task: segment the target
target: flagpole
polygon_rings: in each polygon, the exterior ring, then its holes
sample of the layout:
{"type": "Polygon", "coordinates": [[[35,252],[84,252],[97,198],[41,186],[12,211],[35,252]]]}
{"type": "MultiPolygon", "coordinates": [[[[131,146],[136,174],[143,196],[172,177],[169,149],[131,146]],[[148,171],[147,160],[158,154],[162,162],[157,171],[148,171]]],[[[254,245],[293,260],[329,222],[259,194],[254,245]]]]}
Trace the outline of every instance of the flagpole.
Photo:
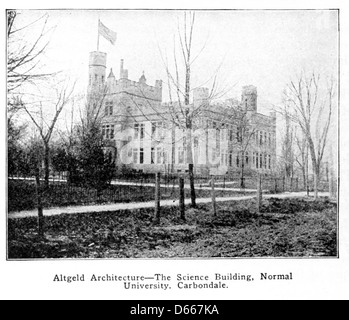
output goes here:
{"type": "Polygon", "coordinates": [[[99,39],[100,35],[99,30],[99,21],[100,21],[98,18],[98,28],[96,29],[98,29],[97,44],[97,51],[99,51],[99,39]]]}

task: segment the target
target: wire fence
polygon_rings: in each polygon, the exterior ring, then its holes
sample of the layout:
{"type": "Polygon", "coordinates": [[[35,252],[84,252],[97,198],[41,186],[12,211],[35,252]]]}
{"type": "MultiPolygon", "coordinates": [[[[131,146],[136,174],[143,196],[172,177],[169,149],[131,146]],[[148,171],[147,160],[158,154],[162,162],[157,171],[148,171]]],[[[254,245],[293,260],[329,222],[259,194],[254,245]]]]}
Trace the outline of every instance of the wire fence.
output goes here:
{"type": "MultiPolygon", "coordinates": [[[[155,174],[147,174],[119,175],[108,185],[104,188],[98,189],[82,185],[75,185],[71,183],[67,183],[67,172],[57,172],[51,174],[48,188],[44,191],[43,204],[44,208],[47,207],[81,205],[109,203],[153,201],[155,196],[155,174]]],[[[36,207],[36,189],[35,178],[31,176],[24,177],[19,175],[9,177],[8,185],[8,211],[17,211],[33,209],[36,207]]],[[[257,186],[257,180],[255,176],[247,176],[242,179],[237,175],[235,176],[215,176],[214,180],[216,196],[221,197],[237,196],[247,194],[255,194],[257,186]]],[[[180,177],[184,178],[184,193],[186,198],[190,198],[190,183],[188,174],[162,174],[159,179],[160,187],[160,195],[161,199],[167,199],[178,200],[180,193],[178,181],[180,177]]],[[[302,180],[298,178],[293,178],[262,176],[261,184],[263,192],[272,193],[307,191],[302,180]]],[[[211,197],[211,186],[212,176],[208,175],[195,175],[194,178],[196,197],[201,198],[211,197]]],[[[329,181],[321,180],[319,184],[319,191],[329,191],[330,186],[329,181]]],[[[313,191],[313,184],[311,180],[308,183],[308,191],[313,191]]]]}

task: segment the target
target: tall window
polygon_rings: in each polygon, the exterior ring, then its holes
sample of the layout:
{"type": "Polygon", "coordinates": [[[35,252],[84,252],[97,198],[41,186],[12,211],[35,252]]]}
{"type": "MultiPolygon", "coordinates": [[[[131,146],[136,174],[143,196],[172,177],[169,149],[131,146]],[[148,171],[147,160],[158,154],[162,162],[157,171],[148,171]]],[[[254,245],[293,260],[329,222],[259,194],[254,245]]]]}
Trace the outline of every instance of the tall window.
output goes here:
{"type": "Polygon", "coordinates": [[[271,148],[272,143],[271,142],[271,133],[268,134],[269,145],[271,148]]]}
{"type": "Polygon", "coordinates": [[[259,167],[262,168],[263,168],[263,157],[262,153],[260,153],[259,162],[259,167]]]}
{"type": "Polygon", "coordinates": [[[164,124],[165,123],[161,121],[157,123],[157,138],[159,139],[163,139],[165,134],[164,124]]]}
{"type": "Polygon", "coordinates": [[[155,151],[154,147],[151,147],[151,164],[154,164],[155,162],[155,151]]]}
{"type": "Polygon", "coordinates": [[[262,145],[263,145],[263,133],[264,132],[260,131],[260,139],[259,144],[262,145]]]}
{"type": "Polygon", "coordinates": [[[157,164],[161,164],[162,162],[162,149],[161,147],[157,147],[156,152],[157,150],[156,158],[157,156],[157,164]]]}
{"type": "Polygon", "coordinates": [[[168,161],[168,155],[167,151],[163,149],[162,152],[163,158],[163,162],[165,165],[168,161]]]}
{"type": "Polygon", "coordinates": [[[232,143],[233,139],[233,130],[231,129],[229,129],[229,139],[232,143]]]}
{"type": "Polygon", "coordinates": [[[146,124],[142,123],[140,125],[140,139],[142,140],[144,139],[145,131],[145,125],[146,124]]]}
{"type": "Polygon", "coordinates": [[[242,128],[238,127],[237,129],[236,136],[237,142],[241,143],[242,141],[242,128]]]}
{"type": "Polygon", "coordinates": [[[143,164],[144,162],[144,149],[142,148],[140,148],[140,152],[139,157],[140,164],[143,164]]]}
{"type": "Polygon", "coordinates": [[[217,127],[215,131],[216,133],[216,157],[218,157],[219,159],[220,155],[220,129],[218,128],[217,127]]]}
{"type": "Polygon", "coordinates": [[[106,125],[105,134],[106,139],[109,139],[109,134],[110,126],[108,125],[106,125]]]}
{"type": "Polygon", "coordinates": [[[140,124],[136,123],[134,125],[134,139],[137,140],[139,136],[139,125],[140,124]]]}
{"type": "Polygon", "coordinates": [[[178,150],[178,162],[179,164],[183,164],[184,162],[184,151],[182,147],[179,147],[178,150]]]}
{"type": "Polygon", "coordinates": [[[229,153],[229,166],[232,167],[233,165],[233,154],[231,150],[229,153]]]}
{"type": "Polygon", "coordinates": [[[114,125],[110,125],[110,139],[114,139],[114,125]]]}
{"type": "Polygon", "coordinates": [[[247,151],[245,154],[245,164],[248,165],[249,163],[249,155],[247,151]]]}
{"type": "Polygon", "coordinates": [[[258,170],[259,166],[259,155],[260,154],[256,153],[256,167],[258,170]]]}
{"type": "Polygon", "coordinates": [[[271,155],[268,155],[268,169],[271,169],[271,155]]]}
{"type": "Polygon", "coordinates": [[[157,128],[156,122],[152,122],[151,125],[152,125],[151,134],[152,139],[155,138],[156,130],[156,126],[157,128]]]}
{"type": "Polygon", "coordinates": [[[138,150],[139,149],[135,148],[133,150],[133,163],[136,164],[138,163],[138,150]]]}
{"type": "Polygon", "coordinates": [[[152,122],[151,125],[152,126],[151,131],[151,138],[154,139],[163,139],[165,135],[165,124],[163,121],[159,121],[157,122],[152,122]]]}

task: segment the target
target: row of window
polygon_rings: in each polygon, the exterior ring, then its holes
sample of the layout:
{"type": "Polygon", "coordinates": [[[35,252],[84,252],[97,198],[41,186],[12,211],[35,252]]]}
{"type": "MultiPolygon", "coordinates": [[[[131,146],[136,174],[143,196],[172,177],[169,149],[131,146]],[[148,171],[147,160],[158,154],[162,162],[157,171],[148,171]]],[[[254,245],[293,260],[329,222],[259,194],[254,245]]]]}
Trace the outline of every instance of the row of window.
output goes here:
{"type": "Polygon", "coordinates": [[[115,126],[113,125],[108,124],[106,125],[102,125],[102,133],[103,139],[114,139],[114,132],[115,132],[114,130],[115,126]]]}
{"type": "Polygon", "coordinates": [[[143,140],[145,135],[145,124],[143,123],[135,123],[134,126],[134,139],[139,140],[137,139],[143,140]]]}
{"type": "MultiPolygon", "coordinates": [[[[98,81],[98,76],[96,73],[94,76],[94,82],[97,83],[98,81]]],[[[92,75],[90,75],[89,78],[89,85],[93,84],[92,83],[92,75]]],[[[103,74],[101,77],[101,82],[104,83],[104,80],[105,78],[103,74]]]]}
{"type": "Polygon", "coordinates": [[[113,115],[113,102],[111,101],[106,101],[105,104],[105,108],[104,112],[105,116],[108,116],[113,115]]]}
{"type": "MultiPolygon", "coordinates": [[[[253,152],[253,167],[260,169],[271,169],[271,155],[263,153],[253,152]]],[[[166,150],[162,147],[151,147],[151,164],[164,164],[168,163],[168,154],[166,150]]],[[[132,150],[133,162],[135,164],[144,164],[144,148],[133,148],[132,150]]],[[[220,165],[233,166],[234,157],[232,152],[227,153],[226,151],[222,151],[222,153],[220,154],[220,165]]],[[[250,160],[248,151],[242,155],[240,154],[235,156],[235,161],[236,167],[248,166],[250,160]]],[[[178,157],[178,164],[185,164],[185,148],[179,147],[177,151],[178,157]]],[[[213,152],[213,160],[214,162],[219,155],[215,152],[213,152]]],[[[131,154],[128,155],[131,156],[131,154]]]]}
{"type": "Polygon", "coordinates": [[[252,137],[254,138],[256,145],[263,146],[261,145],[266,145],[270,147],[272,146],[272,135],[270,132],[268,133],[264,131],[257,131],[253,133],[252,137]]]}
{"type": "Polygon", "coordinates": [[[271,169],[271,155],[269,154],[254,152],[253,153],[253,164],[255,168],[266,169],[271,169]]]}
{"type": "MultiPolygon", "coordinates": [[[[164,164],[168,162],[168,155],[166,149],[165,151],[163,147],[158,147],[156,148],[152,147],[151,150],[151,164],[164,164]]],[[[135,164],[143,164],[144,162],[144,148],[133,148],[133,149],[129,151],[132,152],[133,162],[135,164]]],[[[131,156],[131,154],[128,155],[131,156]]]]}
{"type": "MultiPolygon", "coordinates": [[[[156,121],[158,122],[152,122],[151,125],[151,135],[152,139],[160,139],[164,138],[165,134],[165,122],[161,121],[156,121]]],[[[134,126],[134,140],[139,140],[137,139],[143,140],[145,136],[145,124],[143,123],[135,123],[134,126]]]]}

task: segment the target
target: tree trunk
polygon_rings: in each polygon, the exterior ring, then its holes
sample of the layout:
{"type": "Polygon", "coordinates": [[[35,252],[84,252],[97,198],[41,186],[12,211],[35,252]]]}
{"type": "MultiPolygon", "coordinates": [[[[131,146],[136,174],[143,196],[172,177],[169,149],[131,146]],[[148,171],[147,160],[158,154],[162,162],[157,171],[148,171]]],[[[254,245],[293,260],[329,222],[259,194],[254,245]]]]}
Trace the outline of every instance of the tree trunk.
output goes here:
{"type": "Polygon", "coordinates": [[[307,190],[307,180],[305,167],[302,167],[302,172],[303,186],[304,190],[307,190]]]}
{"type": "Polygon", "coordinates": [[[159,172],[155,174],[155,216],[154,223],[156,224],[160,224],[160,174],[159,172]]]}
{"type": "Polygon", "coordinates": [[[241,189],[245,189],[244,174],[244,161],[242,156],[241,168],[240,173],[240,185],[241,189]]]}
{"type": "Polygon", "coordinates": [[[38,166],[35,171],[36,185],[37,204],[38,214],[38,236],[39,238],[43,238],[44,236],[44,218],[43,214],[42,197],[42,190],[40,180],[40,171],[38,166]]]}
{"type": "Polygon", "coordinates": [[[319,179],[319,175],[320,177],[319,170],[319,169],[316,164],[314,170],[313,168],[313,172],[314,178],[313,176],[314,182],[314,199],[316,200],[318,199],[318,195],[319,179]]]}
{"type": "Polygon", "coordinates": [[[257,213],[261,213],[260,212],[262,205],[262,180],[261,175],[262,174],[258,173],[257,178],[257,186],[256,203],[256,209],[257,213]]]}
{"type": "Polygon", "coordinates": [[[184,184],[184,179],[180,177],[179,180],[179,200],[180,214],[180,218],[183,220],[185,220],[185,201],[184,184]]]}
{"type": "Polygon", "coordinates": [[[215,188],[215,177],[216,176],[212,175],[211,184],[211,190],[212,206],[213,216],[216,216],[216,205],[215,188]]]}
{"type": "Polygon", "coordinates": [[[194,180],[194,167],[193,160],[192,145],[191,126],[192,125],[188,125],[187,134],[187,158],[189,177],[190,188],[191,200],[191,206],[196,209],[196,198],[194,180]]]}
{"type": "Polygon", "coordinates": [[[196,208],[196,195],[195,190],[194,179],[193,164],[189,164],[189,178],[190,182],[191,200],[191,206],[194,208],[196,208]]]}
{"type": "Polygon", "coordinates": [[[49,165],[50,155],[50,151],[49,147],[47,143],[45,143],[44,146],[44,186],[46,190],[49,186],[49,176],[50,170],[49,165]]]}

